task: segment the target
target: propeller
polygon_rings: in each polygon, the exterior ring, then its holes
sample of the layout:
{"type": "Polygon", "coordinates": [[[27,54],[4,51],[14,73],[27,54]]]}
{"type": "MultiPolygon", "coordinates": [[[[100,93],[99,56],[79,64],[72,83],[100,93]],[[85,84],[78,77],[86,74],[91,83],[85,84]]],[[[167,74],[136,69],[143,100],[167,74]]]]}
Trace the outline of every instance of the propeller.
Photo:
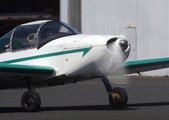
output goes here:
{"type": "Polygon", "coordinates": [[[101,79],[110,84],[117,87],[125,87],[129,86],[131,82],[130,81],[129,77],[123,75],[126,75],[127,71],[126,69],[121,70],[117,72],[115,72],[128,57],[130,52],[130,47],[131,47],[127,40],[123,37],[115,37],[117,38],[113,38],[109,40],[108,40],[107,44],[107,48],[111,51],[111,54],[108,54],[110,53],[104,55],[104,60],[100,60],[99,62],[96,62],[96,60],[93,60],[93,63],[96,70],[98,74],[101,78],[101,79]],[[104,65],[101,64],[104,64],[106,68],[106,69],[103,67],[99,67],[104,65]]]}
{"type": "MultiPolygon", "coordinates": [[[[107,78],[110,82],[111,83],[115,86],[118,87],[126,87],[130,86],[131,82],[129,78],[130,77],[125,76],[127,73],[127,69],[126,68],[124,69],[120,71],[118,71],[118,75],[116,71],[116,74],[114,73],[113,72],[114,76],[115,77],[109,76],[107,78]]],[[[119,43],[119,47],[120,45],[122,52],[123,50],[125,54],[125,50],[127,50],[127,49],[130,45],[127,40],[120,40],[119,43]]],[[[128,55],[124,54],[126,55],[120,54],[121,56],[119,57],[123,60],[126,60],[129,55],[129,53],[126,54],[128,55]]]]}

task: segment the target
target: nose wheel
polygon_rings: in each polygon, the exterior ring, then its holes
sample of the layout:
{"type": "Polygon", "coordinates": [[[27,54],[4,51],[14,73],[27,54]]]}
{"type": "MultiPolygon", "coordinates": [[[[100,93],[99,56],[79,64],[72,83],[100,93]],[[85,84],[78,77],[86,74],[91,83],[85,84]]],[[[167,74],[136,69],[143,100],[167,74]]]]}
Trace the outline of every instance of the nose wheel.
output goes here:
{"type": "Polygon", "coordinates": [[[110,105],[114,108],[124,108],[126,105],[128,101],[128,96],[125,90],[122,88],[117,87],[113,89],[112,88],[111,84],[107,78],[103,76],[101,76],[101,78],[104,84],[109,96],[109,101],[110,105]]]}
{"type": "Polygon", "coordinates": [[[109,101],[110,105],[114,108],[124,108],[126,106],[128,99],[128,98],[127,94],[125,90],[121,88],[116,88],[112,89],[112,91],[109,95],[109,101]]]}

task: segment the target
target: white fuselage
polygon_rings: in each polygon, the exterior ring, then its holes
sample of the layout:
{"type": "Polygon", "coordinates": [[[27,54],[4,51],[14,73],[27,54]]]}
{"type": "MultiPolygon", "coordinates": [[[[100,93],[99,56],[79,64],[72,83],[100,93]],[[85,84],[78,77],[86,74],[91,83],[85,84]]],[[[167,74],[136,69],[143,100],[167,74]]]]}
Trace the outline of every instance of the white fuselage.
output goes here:
{"type": "Polygon", "coordinates": [[[111,73],[117,69],[125,60],[128,56],[129,55],[130,47],[124,52],[121,51],[119,47],[118,40],[125,39],[124,37],[120,36],[112,36],[86,35],[79,34],[77,35],[69,36],[60,38],[52,41],[48,43],[39,49],[34,48],[25,50],[21,50],[13,52],[7,52],[0,54],[1,60],[0,58],[0,62],[4,62],[12,64],[27,65],[33,65],[52,66],[56,71],[56,73],[51,76],[43,77],[45,79],[56,76],[65,75],[68,77],[78,76],[91,75],[100,74],[107,75],[111,75],[111,73]],[[114,51],[109,50],[107,47],[107,42],[113,38],[117,38],[116,43],[114,43],[114,51]]]}

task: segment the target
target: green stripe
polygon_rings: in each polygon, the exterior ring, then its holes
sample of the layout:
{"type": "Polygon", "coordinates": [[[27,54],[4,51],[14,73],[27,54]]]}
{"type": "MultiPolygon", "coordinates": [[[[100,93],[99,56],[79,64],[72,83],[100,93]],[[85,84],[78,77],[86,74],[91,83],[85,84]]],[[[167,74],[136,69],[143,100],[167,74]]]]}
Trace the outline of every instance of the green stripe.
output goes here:
{"type": "Polygon", "coordinates": [[[162,64],[169,63],[169,58],[157,58],[155,59],[151,59],[143,60],[129,61],[126,62],[122,64],[122,66],[127,67],[137,67],[148,66],[162,64]]]}
{"type": "Polygon", "coordinates": [[[39,74],[46,75],[50,75],[55,71],[54,68],[53,68],[49,66],[34,66],[20,65],[4,63],[0,63],[0,72],[16,73],[20,73],[33,74],[39,74]]]}
{"type": "Polygon", "coordinates": [[[25,61],[36,59],[44,58],[49,57],[57,56],[67,54],[81,52],[83,52],[82,58],[83,57],[88,53],[91,48],[81,48],[83,49],[79,49],[64,51],[51,53],[40,55],[28,57],[16,59],[5,61],[0,62],[3,63],[13,63],[25,61]]]}

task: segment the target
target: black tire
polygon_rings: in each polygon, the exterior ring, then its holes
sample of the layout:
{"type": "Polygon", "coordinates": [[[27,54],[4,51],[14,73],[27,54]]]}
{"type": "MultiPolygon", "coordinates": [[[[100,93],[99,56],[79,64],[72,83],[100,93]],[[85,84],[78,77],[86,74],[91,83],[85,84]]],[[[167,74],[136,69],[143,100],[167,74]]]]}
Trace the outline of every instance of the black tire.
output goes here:
{"type": "Polygon", "coordinates": [[[35,112],[39,110],[41,103],[41,99],[38,93],[34,91],[28,91],[24,93],[22,97],[21,102],[22,108],[25,110],[23,111],[30,112],[35,112]]]}
{"type": "Polygon", "coordinates": [[[128,99],[128,97],[126,91],[124,89],[120,88],[116,87],[118,88],[114,88],[112,91],[112,95],[113,94],[115,98],[114,100],[110,94],[109,97],[109,101],[110,105],[114,108],[124,108],[126,106],[128,99]]]}

